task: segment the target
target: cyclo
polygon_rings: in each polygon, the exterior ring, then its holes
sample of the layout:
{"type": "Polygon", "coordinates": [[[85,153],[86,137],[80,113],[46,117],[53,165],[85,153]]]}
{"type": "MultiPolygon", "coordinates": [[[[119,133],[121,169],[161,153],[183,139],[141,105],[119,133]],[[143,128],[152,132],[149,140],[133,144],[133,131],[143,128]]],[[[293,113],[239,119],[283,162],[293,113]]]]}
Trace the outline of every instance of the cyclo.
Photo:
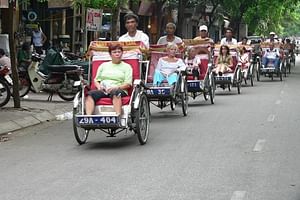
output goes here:
{"type": "Polygon", "coordinates": [[[267,76],[273,80],[275,74],[278,78],[279,77],[280,81],[282,81],[282,73],[286,70],[283,61],[282,63],[283,55],[283,54],[281,50],[281,44],[277,43],[276,44],[272,43],[264,42],[265,43],[261,43],[262,55],[262,61],[264,58],[265,52],[269,52],[270,50],[270,46],[274,45],[273,46],[273,48],[276,49],[280,53],[279,58],[279,65],[277,68],[275,65],[276,59],[274,58],[268,58],[268,61],[265,67],[263,64],[263,60],[262,63],[257,70],[257,80],[260,81],[260,76],[263,75],[266,77],[267,76]]]}
{"type": "Polygon", "coordinates": [[[243,56],[242,54],[238,54],[239,57],[239,61],[238,61],[241,67],[242,76],[242,80],[243,78],[245,84],[247,85],[247,81],[250,80],[251,87],[252,86],[254,85],[255,69],[256,62],[259,62],[256,57],[256,52],[252,52],[254,51],[252,46],[248,45],[239,45],[238,48],[241,51],[243,51],[243,56]]]}
{"type": "Polygon", "coordinates": [[[89,47],[90,61],[88,79],[88,84],[82,83],[81,85],[81,89],[75,96],[73,108],[73,127],[75,138],[79,144],[84,144],[88,137],[90,131],[98,129],[108,134],[108,137],[115,137],[115,135],[125,130],[127,132],[128,130],[132,131],[136,134],[141,145],[145,144],[147,141],[149,133],[149,126],[150,120],[149,105],[144,86],[141,79],[141,68],[142,62],[141,55],[141,51],[144,47],[142,42],[128,42],[106,41],[108,42],[100,41],[92,41],[89,47]],[[133,80],[132,86],[128,91],[128,96],[122,97],[122,113],[119,119],[114,111],[111,98],[101,98],[99,101],[95,102],[95,109],[93,115],[85,115],[85,98],[89,90],[95,89],[94,79],[96,75],[99,65],[110,60],[111,60],[108,51],[108,46],[114,44],[122,44],[124,52],[122,60],[132,66],[133,80]]]}
{"type": "MultiPolygon", "coordinates": [[[[154,85],[153,80],[156,67],[160,58],[167,55],[166,49],[167,45],[150,45],[150,62],[149,66],[146,71],[146,85],[147,89],[146,92],[149,102],[158,108],[162,109],[170,105],[171,110],[175,110],[175,106],[179,103],[181,104],[183,115],[186,116],[188,112],[188,102],[187,85],[185,77],[185,68],[179,68],[176,70],[177,76],[177,80],[174,86],[169,85],[166,81],[159,85],[154,85]]],[[[177,44],[179,49],[181,52],[176,54],[176,58],[183,58],[183,48],[181,44],[177,44]]]]}
{"type": "Polygon", "coordinates": [[[212,72],[212,64],[211,53],[210,51],[211,45],[209,41],[203,40],[183,39],[184,43],[188,53],[192,48],[198,53],[195,57],[196,59],[200,59],[200,63],[198,67],[198,70],[199,76],[195,77],[193,74],[193,67],[187,67],[187,82],[188,92],[189,96],[193,98],[194,99],[198,96],[202,95],[203,93],[203,96],[206,101],[210,99],[211,104],[214,104],[215,92],[216,87],[215,86],[215,81],[214,76],[212,72]],[[199,72],[200,69],[200,74],[199,72]]]}
{"type": "MultiPolygon", "coordinates": [[[[239,95],[241,92],[242,74],[241,70],[241,66],[242,65],[238,64],[238,56],[237,45],[226,45],[228,46],[230,50],[230,54],[232,58],[233,62],[233,66],[231,68],[232,72],[226,72],[221,75],[217,74],[213,77],[215,77],[215,84],[220,87],[224,90],[227,88],[230,92],[231,91],[231,87],[236,87],[239,95]]],[[[216,62],[219,55],[221,45],[215,45],[213,57],[213,68],[217,67],[216,66],[216,62]]]]}
{"type": "Polygon", "coordinates": [[[294,67],[295,65],[295,60],[294,47],[291,43],[289,44],[287,43],[283,45],[284,59],[284,63],[285,69],[284,73],[286,78],[286,74],[291,72],[291,69],[292,63],[294,67]]]}

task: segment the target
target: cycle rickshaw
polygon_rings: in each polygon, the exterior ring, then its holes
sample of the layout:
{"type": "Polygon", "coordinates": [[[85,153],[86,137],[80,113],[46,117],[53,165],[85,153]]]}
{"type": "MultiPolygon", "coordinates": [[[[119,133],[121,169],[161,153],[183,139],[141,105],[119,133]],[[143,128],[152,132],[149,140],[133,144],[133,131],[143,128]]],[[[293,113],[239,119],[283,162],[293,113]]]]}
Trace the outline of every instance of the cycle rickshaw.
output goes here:
{"type": "MultiPolygon", "coordinates": [[[[239,59],[239,63],[241,67],[242,76],[242,80],[243,78],[245,84],[247,85],[247,82],[249,79],[251,86],[254,86],[255,68],[255,54],[253,51],[253,50],[252,46],[248,45],[239,45],[238,48],[240,50],[244,48],[245,48],[246,51],[243,53],[247,54],[248,61],[247,64],[242,61],[242,59],[239,59]]],[[[241,54],[237,54],[239,55],[239,58],[243,57],[242,56],[241,54]]]]}
{"type": "MultiPolygon", "coordinates": [[[[260,65],[258,69],[257,70],[257,78],[258,82],[260,80],[260,76],[263,75],[266,77],[268,76],[272,80],[274,79],[274,75],[278,76],[281,82],[282,80],[282,75],[286,69],[283,62],[283,54],[281,50],[281,44],[277,43],[275,44],[274,45],[274,49],[278,49],[278,50],[280,53],[280,58],[279,56],[280,62],[279,66],[277,69],[275,66],[275,59],[269,59],[269,61],[267,64],[267,66],[260,65]]],[[[265,43],[261,43],[262,53],[263,51],[262,56],[264,56],[265,52],[269,50],[272,43],[264,42],[265,43]]]]}
{"type": "Polygon", "coordinates": [[[198,96],[202,95],[203,93],[203,96],[206,101],[210,99],[211,104],[214,104],[215,92],[216,87],[215,86],[215,81],[214,76],[212,72],[211,53],[210,50],[211,45],[209,41],[203,40],[183,39],[184,43],[187,48],[195,48],[196,52],[198,52],[199,53],[195,56],[200,59],[201,63],[199,64],[200,74],[199,72],[199,77],[196,77],[196,81],[194,78],[192,74],[191,69],[187,68],[187,84],[188,92],[189,96],[193,98],[194,99],[198,96]]]}
{"type": "Polygon", "coordinates": [[[149,126],[150,120],[149,105],[144,86],[140,78],[141,76],[141,55],[141,50],[145,46],[140,42],[128,42],[106,41],[108,42],[100,41],[94,41],[90,43],[89,50],[90,55],[89,76],[88,84],[81,83],[81,91],[76,94],[73,107],[73,128],[76,140],[80,144],[84,144],[88,137],[90,131],[98,129],[108,134],[108,137],[115,137],[115,135],[123,131],[133,131],[137,136],[141,145],[146,144],[149,133],[149,126]],[[88,90],[95,89],[94,81],[99,65],[104,62],[111,60],[108,50],[108,46],[112,44],[122,44],[124,52],[122,60],[131,65],[133,72],[133,80],[132,87],[128,92],[128,96],[122,97],[122,114],[119,121],[119,119],[114,111],[111,98],[102,98],[96,103],[94,113],[93,115],[85,115],[85,99],[88,90]]]}
{"type": "MultiPolygon", "coordinates": [[[[174,87],[170,86],[167,82],[163,82],[161,86],[156,86],[152,85],[154,72],[158,62],[159,58],[167,55],[166,50],[166,45],[150,45],[150,63],[149,67],[146,72],[146,85],[147,89],[146,92],[149,102],[153,105],[161,109],[166,108],[164,107],[170,106],[171,110],[175,110],[176,105],[179,103],[181,104],[182,110],[183,115],[186,116],[188,112],[188,102],[187,85],[185,77],[185,69],[177,69],[178,76],[177,81],[174,87]]],[[[180,44],[178,44],[181,53],[177,53],[175,57],[183,58],[183,46],[180,44]]]]}
{"type": "MultiPolygon", "coordinates": [[[[221,75],[217,74],[213,77],[215,77],[215,84],[224,90],[227,88],[230,92],[232,87],[236,87],[239,95],[241,92],[242,75],[241,66],[238,62],[238,56],[237,45],[228,45],[228,46],[230,50],[230,54],[232,57],[233,61],[233,65],[231,68],[232,72],[228,72],[224,73],[221,75]]],[[[215,45],[213,59],[213,63],[214,67],[216,67],[215,64],[217,59],[219,55],[221,45],[215,45]]]]}

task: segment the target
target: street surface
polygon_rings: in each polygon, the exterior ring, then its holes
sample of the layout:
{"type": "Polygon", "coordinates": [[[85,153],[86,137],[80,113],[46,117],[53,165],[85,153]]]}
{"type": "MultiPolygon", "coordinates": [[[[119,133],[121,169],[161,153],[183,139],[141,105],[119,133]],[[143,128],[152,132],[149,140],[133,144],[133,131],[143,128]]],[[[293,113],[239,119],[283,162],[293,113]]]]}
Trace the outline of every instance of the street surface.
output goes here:
{"type": "Polygon", "coordinates": [[[268,78],[263,77],[261,82],[256,82],[254,87],[244,86],[239,96],[235,88],[230,92],[218,88],[214,105],[204,101],[202,96],[190,101],[188,117],[182,117],[181,108],[177,107],[175,113],[168,107],[163,110],[152,108],[152,118],[148,143],[143,146],[139,145],[137,137],[129,132],[126,136],[122,133],[115,138],[107,138],[103,133],[91,131],[88,142],[80,147],[76,142],[73,133],[71,120],[44,123],[40,125],[21,130],[12,134],[9,141],[0,143],[0,200],[16,200],[23,199],[34,200],[65,199],[80,200],[84,199],[111,200],[293,200],[300,200],[300,114],[300,64],[299,56],[297,65],[288,76],[282,82],[276,77],[273,82],[268,78]]]}

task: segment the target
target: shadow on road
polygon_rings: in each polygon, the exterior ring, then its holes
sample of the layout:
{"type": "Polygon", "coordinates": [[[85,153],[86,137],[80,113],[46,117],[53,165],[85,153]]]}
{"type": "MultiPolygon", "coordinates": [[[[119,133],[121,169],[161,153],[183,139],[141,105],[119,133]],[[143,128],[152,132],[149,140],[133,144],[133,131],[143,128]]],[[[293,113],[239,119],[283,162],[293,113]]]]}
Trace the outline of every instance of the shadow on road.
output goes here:
{"type": "Polygon", "coordinates": [[[44,99],[22,99],[22,101],[27,102],[32,102],[47,103],[66,103],[69,101],[64,101],[60,100],[62,101],[57,100],[47,101],[47,99],[43,100],[44,99]]]}
{"type": "MultiPolygon", "coordinates": [[[[134,147],[138,145],[140,145],[135,134],[131,133],[127,133],[126,137],[122,131],[120,134],[113,138],[109,138],[105,137],[99,135],[99,139],[95,138],[96,137],[90,138],[89,137],[87,143],[80,146],[78,146],[78,148],[82,148],[86,150],[101,150],[99,149],[106,150],[111,150],[127,148],[131,146],[134,147]]],[[[100,133],[98,132],[93,134],[97,135],[99,134],[103,134],[105,133],[100,133]]],[[[92,134],[94,133],[89,133],[92,134]]]]}

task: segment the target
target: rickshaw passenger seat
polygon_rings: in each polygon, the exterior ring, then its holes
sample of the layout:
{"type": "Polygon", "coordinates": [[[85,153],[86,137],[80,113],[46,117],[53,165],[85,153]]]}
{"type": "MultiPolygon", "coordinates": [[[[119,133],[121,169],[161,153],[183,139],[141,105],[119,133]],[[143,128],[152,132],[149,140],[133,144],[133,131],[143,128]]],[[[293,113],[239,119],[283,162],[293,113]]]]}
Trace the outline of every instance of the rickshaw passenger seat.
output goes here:
{"type": "MultiPolygon", "coordinates": [[[[133,70],[133,81],[136,79],[140,79],[140,75],[139,60],[137,59],[125,59],[127,60],[122,60],[125,62],[131,65],[131,66],[133,70]]],[[[97,73],[98,68],[102,63],[110,61],[108,60],[94,60],[92,63],[92,70],[91,89],[96,89],[94,82],[95,81],[93,81],[97,73]]],[[[109,98],[101,98],[100,100],[96,102],[96,105],[112,105],[112,100],[109,98]]],[[[127,105],[129,103],[130,99],[130,95],[132,94],[133,88],[132,86],[128,91],[128,96],[122,97],[122,103],[123,105],[127,105]]]]}

